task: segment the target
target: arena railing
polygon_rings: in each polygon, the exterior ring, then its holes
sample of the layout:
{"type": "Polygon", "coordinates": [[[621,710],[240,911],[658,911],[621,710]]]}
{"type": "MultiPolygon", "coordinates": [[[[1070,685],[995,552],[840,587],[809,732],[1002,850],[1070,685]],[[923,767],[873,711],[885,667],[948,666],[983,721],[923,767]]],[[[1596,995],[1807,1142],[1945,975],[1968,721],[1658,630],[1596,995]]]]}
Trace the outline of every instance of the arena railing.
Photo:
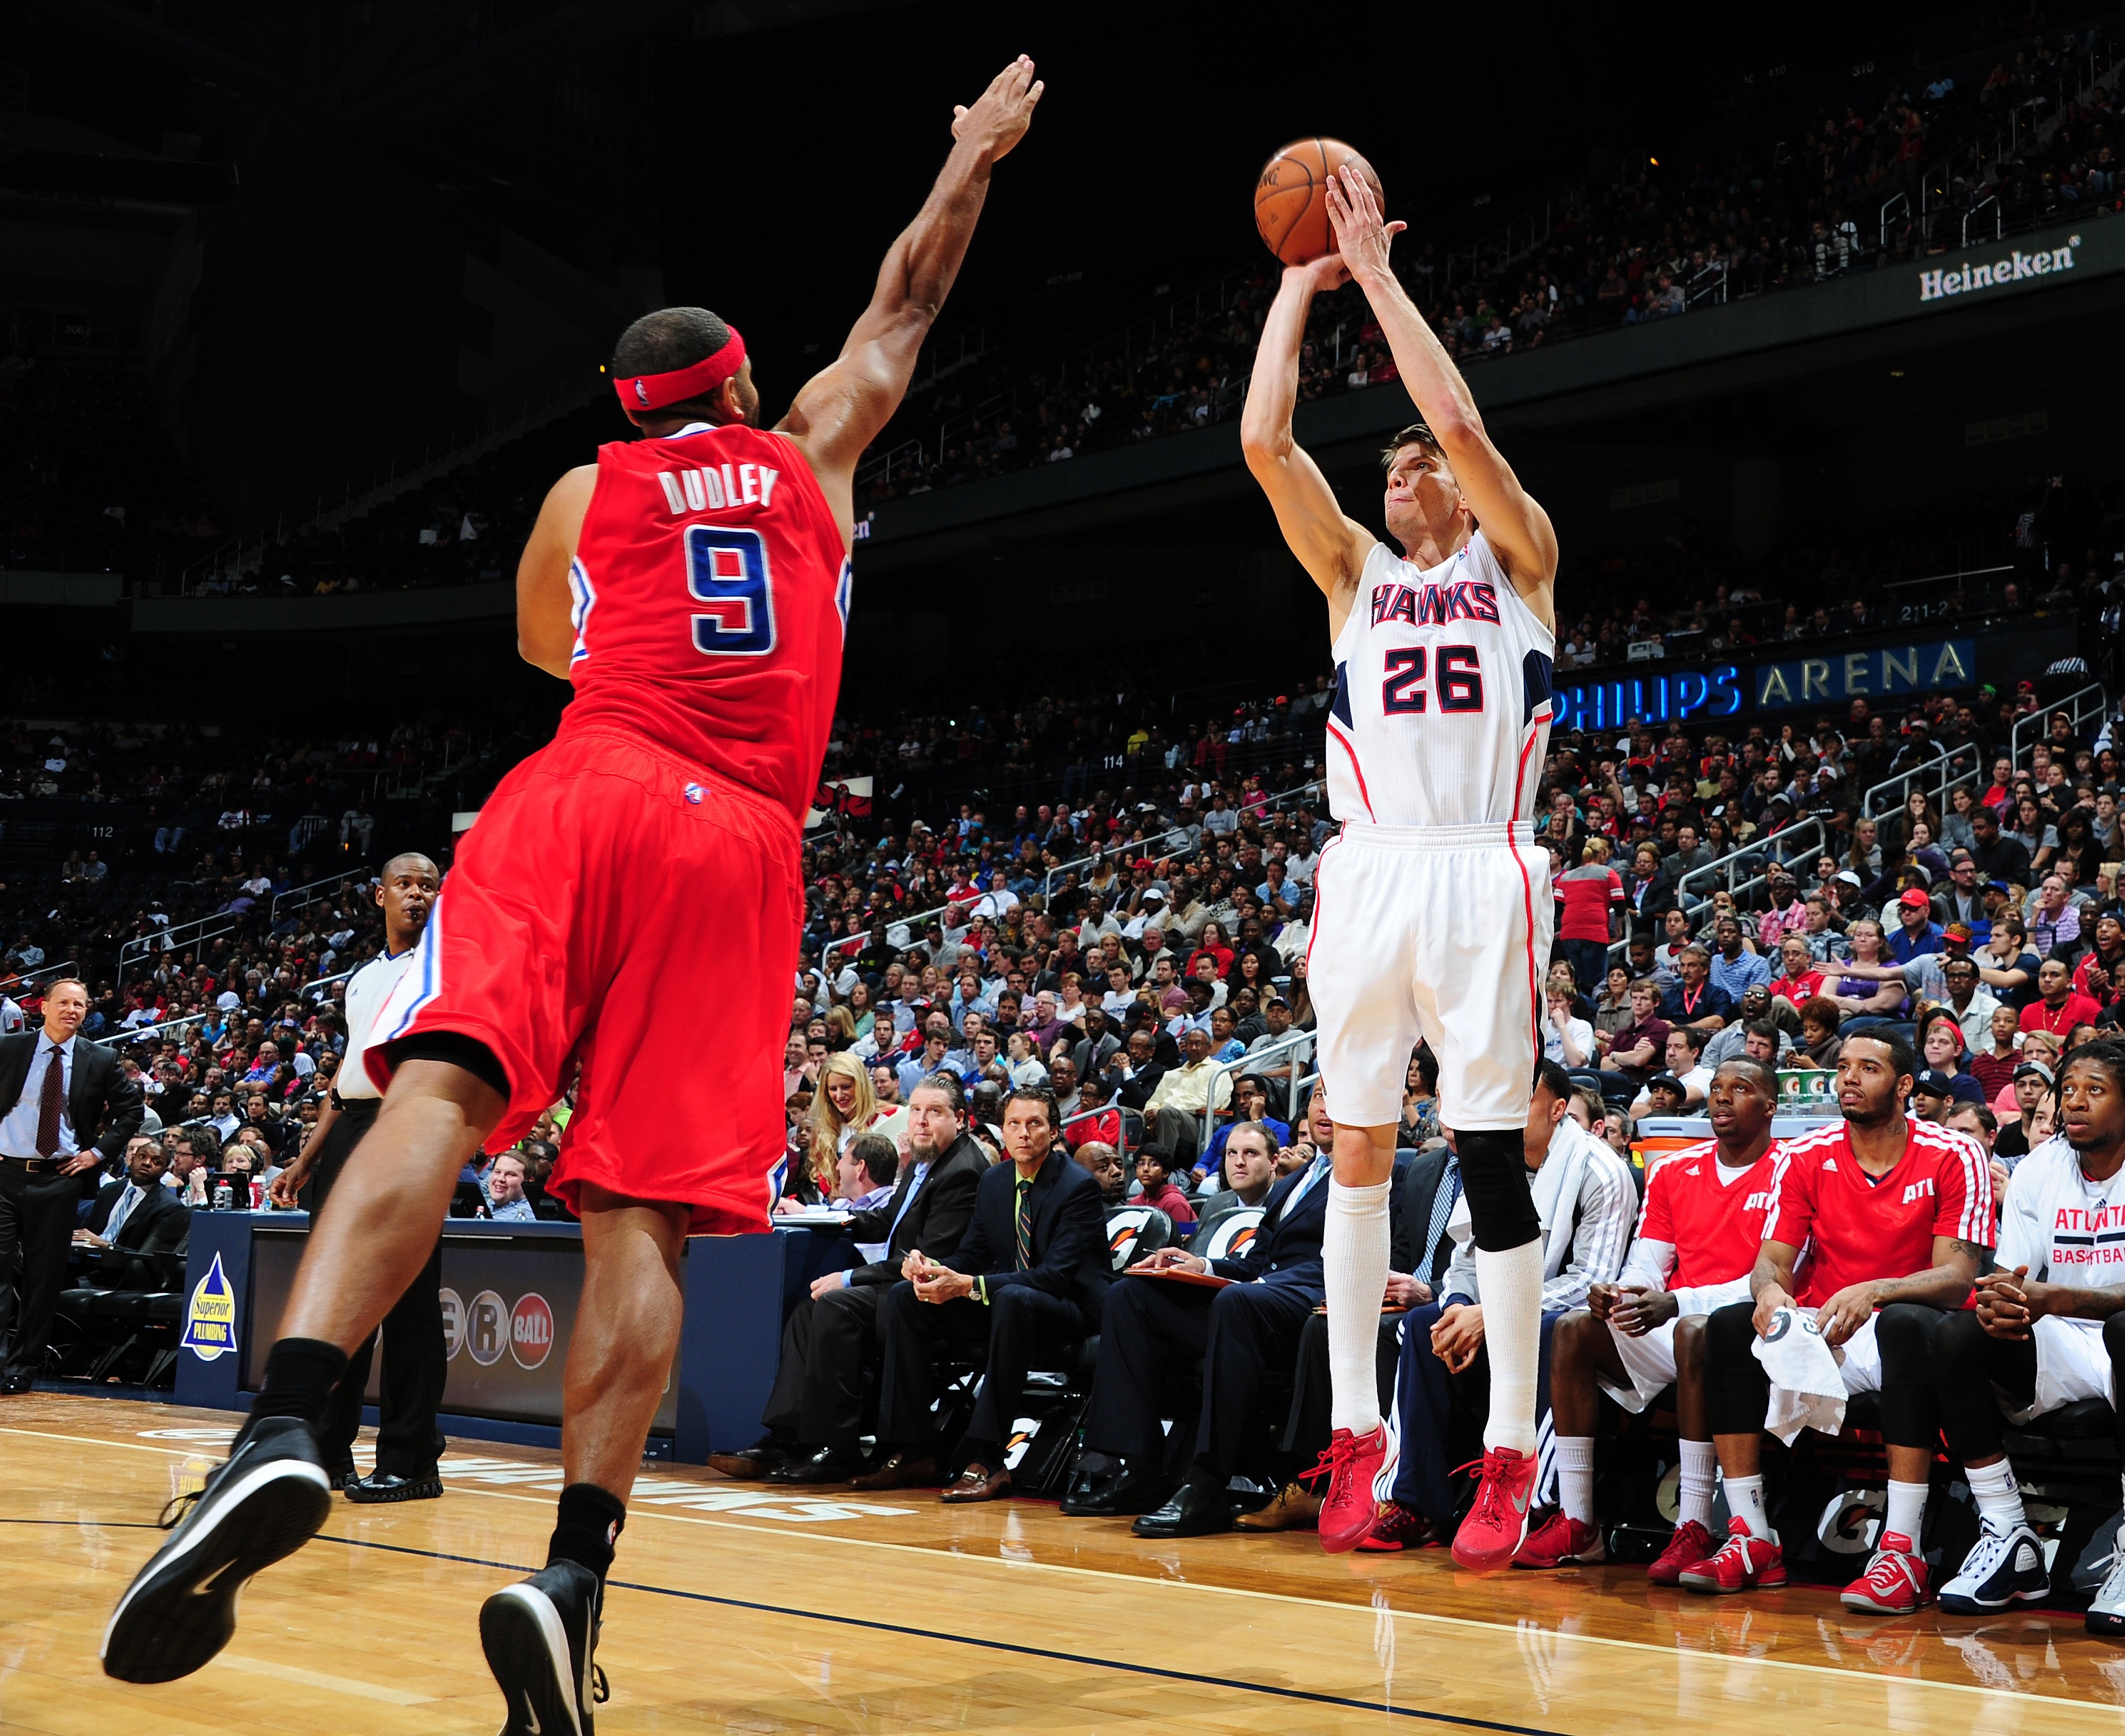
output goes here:
{"type": "Polygon", "coordinates": [[[306,908],[332,895],[330,891],[318,891],[319,888],[351,887],[355,880],[369,875],[373,871],[366,864],[346,869],[297,886],[290,887],[273,895],[269,921],[276,927],[284,906],[290,910],[306,908]]]}
{"type": "Polygon", "coordinates": [[[0,979],[0,994],[12,996],[26,990],[33,991],[43,984],[63,978],[79,975],[80,960],[77,958],[70,958],[58,964],[42,965],[18,972],[0,979]]]}
{"type": "Polygon", "coordinates": [[[129,940],[120,946],[118,969],[121,980],[128,966],[160,952],[167,952],[232,932],[242,921],[241,913],[219,911],[129,940]]]}
{"type": "MultiPolygon", "coordinates": [[[[1067,873],[1081,870],[1097,861],[1130,850],[1140,854],[1177,837],[1185,837],[1185,828],[1176,828],[1138,846],[1118,845],[1113,849],[1092,852],[1083,857],[1055,865],[1044,872],[1043,896],[1052,895],[1058,878],[1067,873]]],[[[1315,779],[1273,796],[1256,807],[1243,804],[1233,809],[1238,816],[1279,812],[1287,804],[1303,799],[1319,799],[1326,788],[1322,780],[1315,779]]],[[[1200,851],[1199,842],[1192,851],[1173,853],[1181,860],[1200,851]]],[[[1205,828],[1202,836],[1211,837],[1205,828]]]]}
{"type": "MultiPolygon", "coordinates": [[[[1218,1116],[1215,1093],[1218,1078],[1258,1073],[1261,1066],[1281,1055],[1292,1054],[1317,1042],[1317,1033],[1311,1031],[1294,1031],[1274,1043],[1248,1052],[1229,1061],[1215,1064],[1206,1093],[1197,1146],[1199,1156],[1208,1151],[1218,1116]]],[[[1293,1077],[1284,1081],[1286,1120],[1295,1107],[1298,1090],[1295,1058],[1293,1077]]]]}
{"type": "Polygon", "coordinates": [[[2010,762],[2016,772],[2028,769],[2030,750],[2047,739],[2051,716],[2061,710],[2068,712],[2072,729],[2077,732],[2103,719],[2109,708],[2106,690],[2100,682],[2092,682],[2054,701],[2042,705],[2017,720],[2010,731],[2009,749],[2010,762]]]}
{"type": "MultiPolygon", "coordinates": [[[[1760,833],[1711,862],[1687,871],[1676,883],[1677,899],[1694,932],[1704,913],[1716,903],[1716,891],[1723,890],[1739,904],[1744,895],[1766,884],[1771,866],[1787,868],[1809,853],[1819,854],[1828,842],[1827,822],[1821,816],[1809,816],[1774,833],[1760,833]],[[1714,891],[1693,901],[1688,890],[1693,885],[1720,881],[1714,891]],[[1803,838],[1813,840],[1812,851],[1797,847],[1803,838]]],[[[1611,943],[1606,955],[1609,966],[1626,962],[1629,936],[1628,922],[1624,937],[1611,943]]]]}
{"type": "Polygon", "coordinates": [[[299,993],[304,997],[314,997],[318,990],[349,979],[355,972],[354,968],[330,976],[317,979],[304,985],[299,993]]]}
{"type": "Polygon", "coordinates": [[[158,1022],[151,1026],[122,1029],[111,1035],[89,1040],[99,1046],[115,1047],[150,1039],[160,1032],[204,1021],[210,1015],[205,1012],[158,1022]]]}
{"type": "Polygon", "coordinates": [[[1861,798],[1859,814],[1878,819],[1892,814],[1899,809],[1914,789],[1923,789],[1939,808],[1953,789],[1976,778],[1983,768],[1981,752],[1976,743],[1967,743],[1904,772],[1884,780],[1868,790],[1861,798]],[[1887,795],[1891,799],[1877,806],[1877,799],[1887,795]]]}

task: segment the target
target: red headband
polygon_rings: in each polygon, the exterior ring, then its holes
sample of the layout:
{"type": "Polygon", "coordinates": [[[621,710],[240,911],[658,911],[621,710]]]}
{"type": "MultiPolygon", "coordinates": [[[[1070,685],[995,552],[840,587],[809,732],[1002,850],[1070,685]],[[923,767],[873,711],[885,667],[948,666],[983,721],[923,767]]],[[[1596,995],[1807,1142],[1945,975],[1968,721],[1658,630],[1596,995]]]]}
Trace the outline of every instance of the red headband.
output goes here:
{"type": "Polygon", "coordinates": [[[744,341],[733,326],[725,345],[704,360],[685,368],[665,373],[615,379],[613,382],[620,402],[629,411],[650,411],[710,394],[738,371],[746,358],[744,341]]]}

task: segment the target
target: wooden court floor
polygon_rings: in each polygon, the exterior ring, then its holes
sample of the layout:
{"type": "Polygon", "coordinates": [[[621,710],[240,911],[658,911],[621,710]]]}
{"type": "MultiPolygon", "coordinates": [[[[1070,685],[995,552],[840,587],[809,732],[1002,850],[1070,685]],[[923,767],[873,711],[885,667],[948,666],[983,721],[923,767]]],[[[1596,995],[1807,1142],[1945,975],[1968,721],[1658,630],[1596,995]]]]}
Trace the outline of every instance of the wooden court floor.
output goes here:
{"type": "MultiPolygon", "coordinates": [[[[689,1468],[649,1468],[634,1496],[598,1654],[614,1686],[601,1732],[1025,1732],[1053,1736],[1163,1727],[1188,1732],[1465,1731],[1810,1736],[1828,1732],[2048,1736],[2125,1729],[2125,1649],[2085,1635],[2077,1615],[1859,1620],[1816,1587],[1722,1601],[1653,1590],[1627,1568],[1477,1580],[1456,1573],[1445,1554],[1325,1557],[1310,1534],[1143,1543],[1122,1521],[1069,1521],[1039,1502],[946,1509],[926,1491],[859,1500],[775,1494],[689,1468]]],[[[162,1502],[221,1455],[228,1418],[162,1406],[34,1394],[0,1402],[0,1729],[76,1736],[205,1736],[221,1732],[301,1732],[311,1736],[492,1736],[501,1707],[477,1648],[474,1614],[486,1593],[541,1561],[558,1473],[554,1454],[464,1442],[445,1463],[446,1498],[398,1509],[337,1506],[323,1537],[252,1584],[229,1650],[186,1682],[136,1689],[104,1678],[95,1653],[110,1604],[161,1536],[152,1526],[162,1502]]]]}

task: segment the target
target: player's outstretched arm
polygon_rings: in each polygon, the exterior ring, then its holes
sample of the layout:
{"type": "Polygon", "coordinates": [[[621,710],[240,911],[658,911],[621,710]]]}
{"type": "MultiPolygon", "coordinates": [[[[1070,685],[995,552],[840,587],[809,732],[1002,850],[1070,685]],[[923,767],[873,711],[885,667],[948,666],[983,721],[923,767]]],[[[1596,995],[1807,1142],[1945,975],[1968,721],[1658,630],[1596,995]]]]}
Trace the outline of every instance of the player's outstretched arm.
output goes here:
{"type": "Polygon", "coordinates": [[[1303,266],[1287,267],[1265,322],[1244,406],[1241,429],[1242,451],[1249,469],[1268,496],[1289,548],[1330,601],[1331,639],[1339,634],[1356,592],[1359,573],[1376,540],[1364,526],[1345,516],[1331,487],[1312,458],[1295,441],[1293,424],[1305,324],[1313,295],[1348,280],[1342,262],[1333,254],[1303,266]]]}
{"type": "Polygon", "coordinates": [[[1490,441],[1465,381],[1389,267],[1389,243],[1404,225],[1384,223],[1370,186],[1361,175],[1331,175],[1325,190],[1331,221],[1342,256],[1381,325],[1402,382],[1443,447],[1464,495],[1520,596],[1553,625],[1553,585],[1557,560],[1557,539],[1548,514],[1523,488],[1515,474],[1490,441]]]}
{"type": "Polygon", "coordinates": [[[910,380],[919,350],[957,276],[982,210],[993,166],[1022,139],[1044,88],[1030,57],[1021,55],[999,73],[974,104],[955,109],[953,150],[921,211],[892,246],[882,264],[871,302],[855,326],[836,360],[803,386],[778,428],[798,444],[822,487],[846,537],[853,535],[853,474],[860,457],[897,410],[910,380]]]}

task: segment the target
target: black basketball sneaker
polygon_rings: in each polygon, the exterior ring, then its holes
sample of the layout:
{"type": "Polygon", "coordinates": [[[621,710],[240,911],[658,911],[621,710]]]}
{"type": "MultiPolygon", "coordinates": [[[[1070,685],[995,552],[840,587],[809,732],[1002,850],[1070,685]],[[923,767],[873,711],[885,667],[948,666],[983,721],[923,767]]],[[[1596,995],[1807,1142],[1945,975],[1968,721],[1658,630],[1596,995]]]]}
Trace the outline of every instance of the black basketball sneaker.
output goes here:
{"type": "Polygon", "coordinates": [[[225,1461],[209,1475],[201,1491],[171,1504],[182,1510],[167,1518],[174,1534],[139,1571],[113,1611],[100,1652],[106,1674],[134,1683],[153,1683],[177,1679],[199,1669],[222,1649],[234,1633],[238,1603],[243,1587],[255,1573],[296,1550],[320,1529],[332,1509],[332,1483],[309,1427],[296,1418],[266,1418],[247,1423],[225,1461]]]}
{"type": "Polygon", "coordinates": [[[479,1628],[485,1656],[505,1699],[507,1717],[500,1736],[594,1736],[593,1707],[607,1699],[607,1684],[593,1661],[601,1612],[602,1583],[588,1568],[562,1560],[491,1596],[482,1607],[479,1628]]]}

